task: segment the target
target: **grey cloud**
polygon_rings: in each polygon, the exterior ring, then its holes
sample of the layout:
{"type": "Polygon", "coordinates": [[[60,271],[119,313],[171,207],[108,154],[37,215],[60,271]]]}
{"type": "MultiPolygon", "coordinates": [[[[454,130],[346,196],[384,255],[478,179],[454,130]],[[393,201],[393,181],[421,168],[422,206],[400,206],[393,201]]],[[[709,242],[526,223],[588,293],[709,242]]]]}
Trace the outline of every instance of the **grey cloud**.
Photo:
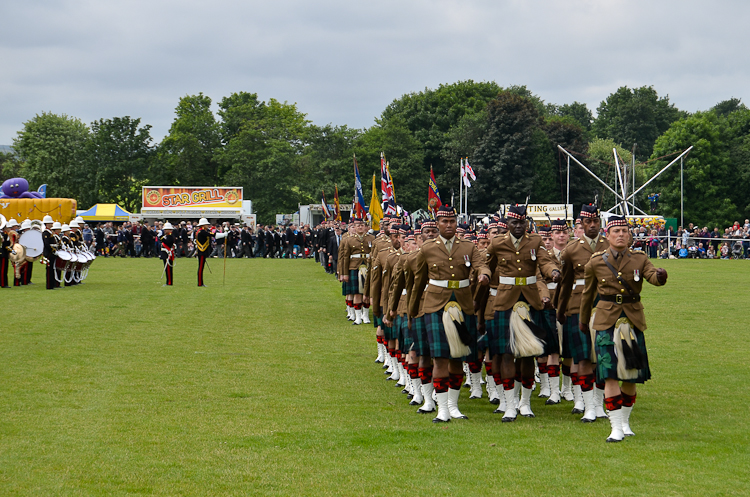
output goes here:
{"type": "Polygon", "coordinates": [[[379,2],[307,1],[245,2],[236,1],[6,2],[0,6],[0,109],[0,143],[10,143],[22,123],[42,111],[65,113],[86,121],[128,114],[154,126],[153,135],[158,141],[167,132],[180,96],[202,92],[215,101],[235,91],[257,92],[261,98],[295,102],[313,122],[370,126],[386,105],[403,94],[460,80],[495,80],[499,85],[523,84],[550,103],[586,102],[592,110],[620,85],[651,85],[682,109],[693,111],[707,108],[730,96],[742,97],[748,74],[744,23],[750,6],[743,2],[566,1],[383,1],[379,2]]]}

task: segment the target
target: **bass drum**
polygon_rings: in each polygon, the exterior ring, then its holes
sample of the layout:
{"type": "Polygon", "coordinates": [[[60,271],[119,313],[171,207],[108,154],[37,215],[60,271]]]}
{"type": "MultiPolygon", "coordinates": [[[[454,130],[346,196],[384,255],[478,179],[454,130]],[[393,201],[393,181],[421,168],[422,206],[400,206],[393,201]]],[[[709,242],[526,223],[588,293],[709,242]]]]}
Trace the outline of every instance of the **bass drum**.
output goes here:
{"type": "Polygon", "coordinates": [[[21,234],[18,240],[19,244],[25,247],[26,253],[25,255],[27,259],[32,261],[42,255],[44,246],[42,233],[33,229],[31,229],[21,234]]]}

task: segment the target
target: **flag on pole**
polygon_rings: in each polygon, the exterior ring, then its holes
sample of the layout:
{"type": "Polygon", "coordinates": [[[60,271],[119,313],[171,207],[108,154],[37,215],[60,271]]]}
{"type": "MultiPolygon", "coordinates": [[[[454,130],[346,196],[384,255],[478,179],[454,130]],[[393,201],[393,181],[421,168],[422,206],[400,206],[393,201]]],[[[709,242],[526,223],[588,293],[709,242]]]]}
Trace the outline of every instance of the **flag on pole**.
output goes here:
{"type": "Polygon", "coordinates": [[[472,181],[476,181],[476,176],[473,170],[468,161],[468,156],[465,160],[465,170],[468,175],[471,179],[472,181]]]}
{"type": "Polygon", "coordinates": [[[331,217],[331,213],[329,209],[328,208],[327,203],[325,197],[324,191],[322,191],[321,204],[322,202],[322,210],[326,221],[331,217]]]}
{"type": "Polygon", "coordinates": [[[334,203],[335,213],[335,221],[341,222],[341,217],[339,201],[339,197],[337,185],[335,185],[334,203]]]}
{"type": "Polygon", "coordinates": [[[393,184],[388,165],[383,152],[381,152],[381,185],[382,201],[385,207],[385,214],[390,215],[388,216],[396,215],[396,205],[393,184]]]}
{"type": "Polygon", "coordinates": [[[471,184],[468,178],[466,168],[464,164],[464,160],[462,157],[461,162],[461,176],[463,184],[466,188],[471,187],[471,184]]]}
{"type": "Polygon", "coordinates": [[[360,176],[359,174],[358,165],[356,160],[356,156],[354,156],[355,189],[354,193],[353,206],[354,216],[364,219],[367,212],[365,205],[360,176]]]}
{"type": "Polygon", "coordinates": [[[434,216],[442,204],[439,194],[435,179],[433,170],[431,165],[429,186],[428,193],[428,205],[434,216]]]}
{"type": "Polygon", "coordinates": [[[383,217],[383,211],[381,207],[377,192],[376,183],[376,173],[373,173],[372,190],[372,195],[369,208],[371,218],[372,222],[372,229],[376,232],[380,230],[380,222],[383,217]]]}

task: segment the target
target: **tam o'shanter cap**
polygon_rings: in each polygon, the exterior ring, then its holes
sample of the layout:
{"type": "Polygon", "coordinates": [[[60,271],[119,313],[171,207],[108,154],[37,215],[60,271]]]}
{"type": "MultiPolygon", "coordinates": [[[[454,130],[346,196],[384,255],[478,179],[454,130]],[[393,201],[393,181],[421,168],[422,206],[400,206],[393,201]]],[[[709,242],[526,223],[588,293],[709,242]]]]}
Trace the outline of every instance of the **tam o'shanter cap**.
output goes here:
{"type": "Polygon", "coordinates": [[[526,210],[526,206],[517,204],[510,207],[507,213],[507,218],[523,219],[521,220],[526,219],[527,215],[526,210]]]}
{"type": "Polygon", "coordinates": [[[595,205],[591,204],[584,204],[581,209],[580,216],[582,218],[599,218],[599,210],[595,205]]]}
{"type": "Polygon", "coordinates": [[[456,213],[454,208],[446,204],[443,204],[438,210],[436,216],[436,218],[445,217],[456,217],[456,213]]]}
{"type": "Polygon", "coordinates": [[[629,226],[627,219],[623,216],[617,216],[613,215],[608,218],[606,229],[608,229],[614,226],[629,226]]]}
{"type": "Polygon", "coordinates": [[[553,221],[551,226],[551,230],[556,231],[566,231],[568,227],[565,221],[561,219],[557,219],[553,221]]]}

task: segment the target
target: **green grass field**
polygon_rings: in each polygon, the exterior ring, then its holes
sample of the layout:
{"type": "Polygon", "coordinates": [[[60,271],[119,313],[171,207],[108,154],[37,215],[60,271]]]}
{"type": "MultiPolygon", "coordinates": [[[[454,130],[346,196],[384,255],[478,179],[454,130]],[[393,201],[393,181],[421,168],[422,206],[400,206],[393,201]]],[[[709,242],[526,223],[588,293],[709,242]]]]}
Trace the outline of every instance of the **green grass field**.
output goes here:
{"type": "Polygon", "coordinates": [[[571,402],[549,407],[533,394],[532,407],[538,417],[503,425],[486,399],[469,401],[464,389],[460,406],[470,420],[436,426],[407,404],[404,394],[386,382],[376,358],[372,325],[352,326],[347,322],[339,285],[311,260],[227,260],[225,286],[220,258],[209,260],[214,273],[206,276],[207,289],[195,287],[196,260],[177,260],[174,288],[161,287],[159,261],[97,259],[85,284],[57,291],[45,291],[43,266],[36,264],[33,286],[0,291],[3,313],[0,337],[0,495],[431,495],[745,495],[750,456],[750,381],[748,327],[750,261],[663,261],[671,275],[666,288],[649,287],[643,296],[649,324],[646,334],[654,379],[641,388],[631,422],[637,436],[617,445],[604,443],[610,427],[607,421],[586,425],[570,414],[571,402]]]}

